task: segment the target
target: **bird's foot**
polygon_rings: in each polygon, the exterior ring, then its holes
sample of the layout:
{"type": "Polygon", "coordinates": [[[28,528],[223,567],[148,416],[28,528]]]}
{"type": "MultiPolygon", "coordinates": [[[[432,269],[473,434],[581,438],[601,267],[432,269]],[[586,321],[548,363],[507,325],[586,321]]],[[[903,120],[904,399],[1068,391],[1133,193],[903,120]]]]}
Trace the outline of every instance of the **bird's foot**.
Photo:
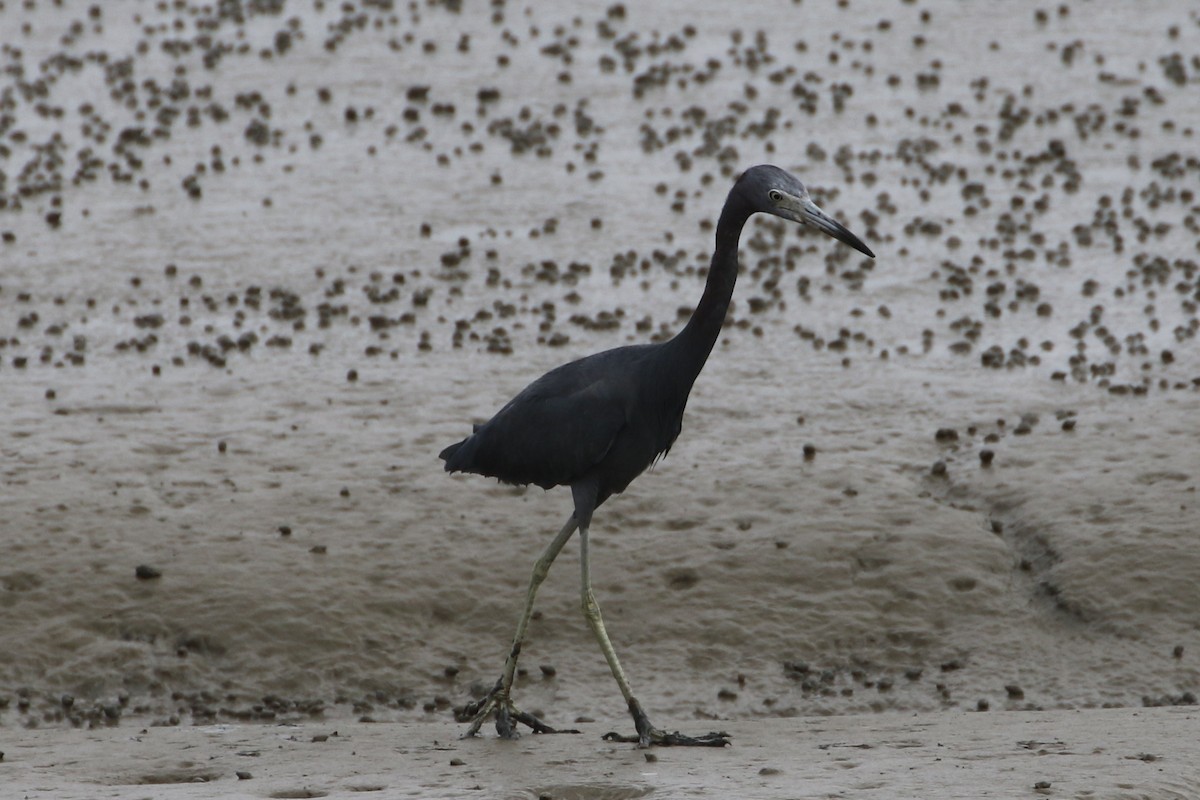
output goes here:
{"type": "Polygon", "coordinates": [[[603,739],[607,741],[636,743],[639,747],[662,746],[699,746],[722,747],[731,745],[730,736],[727,732],[712,732],[696,737],[684,735],[677,731],[670,733],[652,727],[646,734],[628,735],[611,732],[604,734],[603,739]]]}
{"type": "Polygon", "coordinates": [[[652,725],[637,699],[630,699],[629,709],[635,721],[636,735],[627,735],[610,732],[602,736],[605,741],[636,743],[639,747],[662,746],[699,746],[722,747],[729,746],[731,737],[727,732],[712,732],[696,737],[684,735],[679,732],[669,733],[661,730],[652,725]]]}
{"type": "Polygon", "coordinates": [[[488,695],[481,699],[467,704],[455,712],[456,721],[470,723],[461,738],[469,738],[477,735],[483,723],[494,715],[497,733],[501,738],[515,740],[521,736],[515,724],[523,724],[531,729],[535,734],[580,733],[574,729],[555,729],[546,724],[534,715],[519,709],[511,700],[500,680],[488,695]]]}

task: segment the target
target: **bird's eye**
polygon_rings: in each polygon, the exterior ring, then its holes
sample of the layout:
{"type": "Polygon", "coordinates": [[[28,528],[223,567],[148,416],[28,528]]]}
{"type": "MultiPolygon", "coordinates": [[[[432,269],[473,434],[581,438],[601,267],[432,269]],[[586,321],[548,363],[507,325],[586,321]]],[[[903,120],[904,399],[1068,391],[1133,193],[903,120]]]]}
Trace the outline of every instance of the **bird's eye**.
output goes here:
{"type": "Polygon", "coordinates": [[[771,189],[768,194],[769,199],[774,202],[779,202],[782,198],[782,194],[779,190],[771,189]]]}

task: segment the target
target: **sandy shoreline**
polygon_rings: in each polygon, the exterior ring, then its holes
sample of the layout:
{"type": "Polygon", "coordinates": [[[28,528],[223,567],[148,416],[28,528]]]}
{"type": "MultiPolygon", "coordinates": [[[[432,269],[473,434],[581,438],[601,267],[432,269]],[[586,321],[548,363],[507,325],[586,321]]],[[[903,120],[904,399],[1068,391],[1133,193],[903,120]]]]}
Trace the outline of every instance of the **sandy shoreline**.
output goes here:
{"type": "Polygon", "coordinates": [[[460,727],[450,723],[392,724],[322,721],[291,725],[223,725],[139,729],[135,724],[96,730],[4,730],[0,782],[6,797],[51,798],[332,797],[497,797],[565,800],[692,797],[1003,798],[1033,797],[1190,799],[1200,795],[1200,768],[1191,757],[1198,715],[1194,708],[1154,708],[1069,711],[858,715],[722,722],[736,743],[726,750],[658,748],[648,751],[600,740],[613,720],[584,725],[581,736],[526,736],[514,744],[490,736],[464,741],[457,738],[460,727]]]}

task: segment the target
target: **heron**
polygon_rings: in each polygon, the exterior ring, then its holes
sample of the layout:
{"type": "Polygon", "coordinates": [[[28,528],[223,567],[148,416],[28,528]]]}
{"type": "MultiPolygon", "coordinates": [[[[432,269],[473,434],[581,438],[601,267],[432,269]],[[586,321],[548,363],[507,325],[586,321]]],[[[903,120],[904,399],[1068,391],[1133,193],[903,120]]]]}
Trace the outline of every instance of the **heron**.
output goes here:
{"type": "Polygon", "coordinates": [[[623,346],[583,357],[551,370],[527,386],[486,422],[475,426],[471,435],[440,452],[445,471],[480,474],[514,485],[570,486],[574,511],[534,564],[522,613],[500,677],[488,695],[466,705],[455,714],[460,722],[470,722],[463,738],[476,735],[484,722],[493,717],[499,737],[518,739],[517,722],[539,733],[563,733],[515,706],[511,697],[517,664],[533,611],[536,593],[565,544],[577,530],[580,550],[582,611],[626,703],[637,733],[633,736],[610,733],[603,738],[640,745],[726,746],[730,737],[722,731],[693,737],[655,727],[633,692],[608,635],[590,580],[589,528],[595,510],[609,498],[624,491],[635,478],[669,451],[679,434],[688,397],[722,330],[738,274],[738,249],[741,232],[751,215],[761,212],[813,227],[874,259],[874,254],[858,237],[815,205],[802,181],[777,166],[760,164],[745,171],[730,189],[716,226],[714,251],[701,298],[685,326],[674,337],[661,342],[623,346]]]}

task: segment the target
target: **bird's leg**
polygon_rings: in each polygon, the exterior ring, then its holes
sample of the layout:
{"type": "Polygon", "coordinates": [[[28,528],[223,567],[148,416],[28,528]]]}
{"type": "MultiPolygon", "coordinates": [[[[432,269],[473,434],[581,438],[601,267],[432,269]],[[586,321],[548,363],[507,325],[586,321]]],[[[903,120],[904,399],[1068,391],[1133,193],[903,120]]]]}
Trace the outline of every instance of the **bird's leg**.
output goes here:
{"type": "Polygon", "coordinates": [[[589,558],[588,531],[586,526],[581,526],[579,530],[581,553],[581,596],[583,613],[596,638],[635,722],[636,736],[621,735],[613,732],[606,734],[603,738],[610,741],[635,742],[641,747],[656,745],[697,746],[725,746],[729,744],[729,735],[723,732],[714,732],[698,737],[686,736],[678,732],[668,733],[654,727],[634,695],[607,633],[599,605],[591,589],[589,558]]]}
{"type": "Polygon", "coordinates": [[[560,731],[548,726],[532,714],[519,710],[512,702],[510,697],[518,660],[527,628],[532,616],[535,597],[538,589],[546,577],[551,565],[578,526],[573,515],[535,563],[528,590],[523,614],[518,624],[512,645],[505,663],[503,674],[489,694],[484,698],[468,704],[455,714],[459,722],[471,722],[462,738],[468,738],[477,734],[483,722],[495,714],[497,732],[503,738],[516,739],[519,735],[513,723],[519,722],[528,726],[536,733],[579,732],[574,730],[560,731]]]}

